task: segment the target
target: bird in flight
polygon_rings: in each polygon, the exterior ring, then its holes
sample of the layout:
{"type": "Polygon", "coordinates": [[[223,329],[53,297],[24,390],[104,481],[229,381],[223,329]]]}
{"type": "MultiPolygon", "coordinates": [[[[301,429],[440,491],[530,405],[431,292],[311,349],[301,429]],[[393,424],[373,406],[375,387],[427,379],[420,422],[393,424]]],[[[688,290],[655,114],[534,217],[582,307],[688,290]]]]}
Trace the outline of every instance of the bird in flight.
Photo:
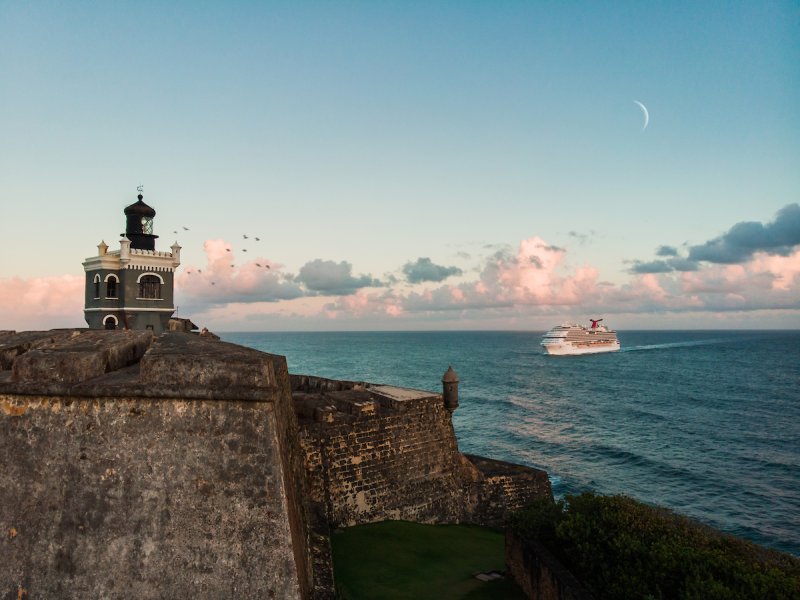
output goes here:
{"type": "Polygon", "coordinates": [[[215,281],[214,283],[212,280],[211,285],[215,285],[215,281]]]}
{"type": "Polygon", "coordinates": [[[227,253],[228,252],[231,252],[231,249],[230,248],[226,248],[227,253]]]}
{"type": "Polygon", "coordinates": [[[202,272],[201,269],[198,269],[197,272],[200,273],[202,272]]]}
{"type": "Polygon", "coordinates": [[[261,264],[259,263],[255,263],[257,267],[261,267],[261,264]]]}
{"type": "Polygon", "coordinates": [[[176,230],[172,232],[177,235],[178,233],[178,231],[176,230]]]}
{"type": "Polygon", "coordinates": [[[186,231],[190,230],[189,229],[188,227],[184,226],[183,225],[183,229],[186,231]]]}
{"type": "Polygon", "coordinates": [[[247,252],[247,249],[242,249],[243,252],[247,252]]]}
{"type": "Polygon", "coordinates": [[[245,234],[243,234],[243,238],[246,239],[248,239],[248,236],[245,234]]]}
{"type": "Polygon", "coordinates": [[[260,241],[260,238],[258,237],[253,238],[256,240],[254,241],[260,241]]]}

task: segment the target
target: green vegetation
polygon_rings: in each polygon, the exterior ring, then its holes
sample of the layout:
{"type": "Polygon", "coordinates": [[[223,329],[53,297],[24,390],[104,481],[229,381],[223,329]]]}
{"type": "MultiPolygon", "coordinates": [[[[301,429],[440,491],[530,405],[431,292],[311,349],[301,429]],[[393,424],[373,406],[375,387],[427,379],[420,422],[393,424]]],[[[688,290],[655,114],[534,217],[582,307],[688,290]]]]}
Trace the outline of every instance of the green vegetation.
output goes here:
{"type": "Polygon", "coordinates": [[[787,600],[800,598],[800,560],[724,534],[666,510],[649,506],[623,496],[603,496],[587,493],[566,498],[566,502],[539,501],[513,517],[511,527],[520,537],[539,540],[580,580],[591,589],[598,599],[695,599],[699,600],[766,599],[787,600]]]}
{"type": "Polygon", "coordinates": [[[497,600],[524,599],[524,595],[513,581],[504,579],[487,582],[481,582],[472,576],[474,572],[504,571],[504,535],[498,532],[478,527],[461,525],[423,525],[399,521],[390,521],[353,527],[333,534],[331,540],[338,597],[344,600],[442,599],[497,600]]]}

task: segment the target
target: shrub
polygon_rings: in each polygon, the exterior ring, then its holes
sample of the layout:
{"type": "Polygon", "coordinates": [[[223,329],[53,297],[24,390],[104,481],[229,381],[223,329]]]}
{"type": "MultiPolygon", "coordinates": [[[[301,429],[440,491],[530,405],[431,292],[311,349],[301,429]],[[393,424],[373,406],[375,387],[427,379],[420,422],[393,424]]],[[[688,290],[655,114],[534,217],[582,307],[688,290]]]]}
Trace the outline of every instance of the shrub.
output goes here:
{"type": "Polygon", "coordinates": [[[680,599],[763,599],[788,600],[800,598],[800,561],[789,555],[773,551],[719,532],[664,509],[646,505],[624,496],[603,496],[585,492],[557,503],[538,501],[512,517],[511,528],[519,537],[538,540],[556,556],[600,599],[651,598],[655,600],[680,599]]]}

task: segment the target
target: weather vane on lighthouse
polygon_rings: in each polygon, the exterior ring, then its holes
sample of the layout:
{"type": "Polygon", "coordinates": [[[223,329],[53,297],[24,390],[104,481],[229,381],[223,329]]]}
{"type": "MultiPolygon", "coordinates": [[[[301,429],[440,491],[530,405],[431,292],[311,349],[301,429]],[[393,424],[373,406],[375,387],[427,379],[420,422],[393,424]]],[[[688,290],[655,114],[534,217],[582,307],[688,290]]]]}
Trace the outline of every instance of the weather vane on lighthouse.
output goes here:
{"type": "Polygon", "coordinates": [[[137,192],[139,192],[141,194],[143,191],[143,185],[141,184],[140,183],[137,187],[137,192]]]}

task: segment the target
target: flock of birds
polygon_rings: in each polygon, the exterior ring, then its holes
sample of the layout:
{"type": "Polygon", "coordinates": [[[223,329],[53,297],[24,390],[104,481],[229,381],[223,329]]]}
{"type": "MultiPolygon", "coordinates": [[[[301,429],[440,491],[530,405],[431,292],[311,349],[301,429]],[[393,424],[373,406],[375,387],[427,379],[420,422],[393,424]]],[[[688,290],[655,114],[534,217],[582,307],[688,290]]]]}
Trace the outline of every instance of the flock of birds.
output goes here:
{"type": "MultiPolygon", "coordinates": [[[[251,239],[247,234],[243,234],[243,239],[247,240],[251,239]]],[[[261,241],[259,237],[253,236],[252,239],[257,242],[261,241]]],[[[189,231],[191,229],[183,225],[182,229],[185,231],[189,231]]],[[[266,264],[263,267],[267,269],[270,269],[270,265],[266,264]]],[[[260,268],[262,267],[260,263],[256,262],[255,265],[260,268]]],[[[211,280],[210,285],[215,286],[216,282],[211,280]]],[[[187,275],[191,275],[192,271],[186,270],[187,275]]],[[[231,248],[226,248],[226,252],[231,252],[231,248]]],[[[243,248],[241,252],[247,252],[247,248],[243,248]]],[[[197,269],[197,273],[202,273],[202,269],[197,269]]],[[[172,232],[177,235],[179,231],[175,230],[172,232]]],[[[230,267],[235,268],[236,264],[231,264],[230,267]]]]}

